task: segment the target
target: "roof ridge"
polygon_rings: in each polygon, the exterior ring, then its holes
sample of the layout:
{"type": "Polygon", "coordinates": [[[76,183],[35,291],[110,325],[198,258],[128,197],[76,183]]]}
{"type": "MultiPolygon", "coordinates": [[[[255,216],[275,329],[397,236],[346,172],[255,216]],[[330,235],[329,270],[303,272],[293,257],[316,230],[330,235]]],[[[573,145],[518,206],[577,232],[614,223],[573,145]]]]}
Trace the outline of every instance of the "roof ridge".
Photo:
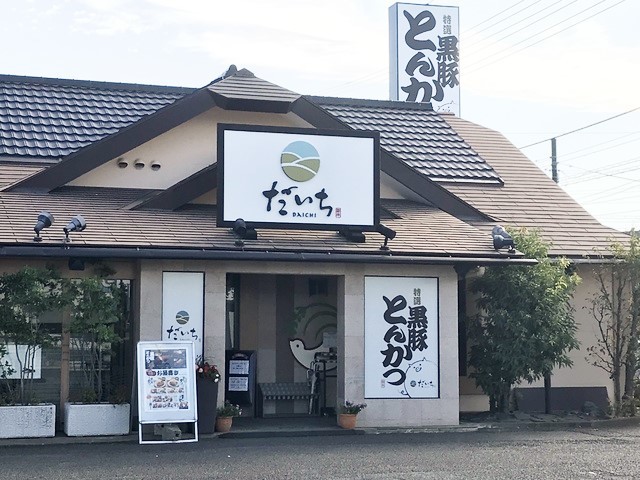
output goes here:
{"type": "Polygon", "coordinates": [[[362,99],[342,97],[329,97],[321,96],[305,95],[305,97],[316,103],[339,106],[342,105],[348,105],[364,107],[385,107],[427,111],[438,113],[434,111],[431,103],[411,102],[396,100],[362,99]]]}
{"type": "Polygon", "coordinates": [[[8,83],[27,84],[49,85],[65,87],[74,87],[125,91],[141,91],[171,93],[180,93],[187,94],[199,89],[197,88],[170,86],[130,83],[112,82],[89,80],[81,80],[46,77],[25,76],[0,74],[0,82],[8,83]]]}

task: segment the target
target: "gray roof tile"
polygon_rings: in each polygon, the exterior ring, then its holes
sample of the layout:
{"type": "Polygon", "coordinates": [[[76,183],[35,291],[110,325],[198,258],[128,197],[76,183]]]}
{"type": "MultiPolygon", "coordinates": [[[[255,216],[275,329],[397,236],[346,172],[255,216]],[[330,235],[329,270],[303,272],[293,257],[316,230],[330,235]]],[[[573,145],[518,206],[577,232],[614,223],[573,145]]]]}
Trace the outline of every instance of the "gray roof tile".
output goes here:
{"type": "Polygon", "coordinates": [[[177,100],[192,90],[172,87],[155,87],[140,85],[118,84],[7,76],[0,76],[0,155],[53,158],[61,158],[91,143],[103,138],[177,100]]]}
{"type": "Polygon", "coordinates": [[[437,181],[480,181],[499,184],[500,178],[490,165],[483,160],[439,115],[424,105],[414,103],[316,97],[308,97],[315,103],[319,105],[347,125],[354,129],[380,131],[380,145],[389,152],[432,180],[437,181]]]}

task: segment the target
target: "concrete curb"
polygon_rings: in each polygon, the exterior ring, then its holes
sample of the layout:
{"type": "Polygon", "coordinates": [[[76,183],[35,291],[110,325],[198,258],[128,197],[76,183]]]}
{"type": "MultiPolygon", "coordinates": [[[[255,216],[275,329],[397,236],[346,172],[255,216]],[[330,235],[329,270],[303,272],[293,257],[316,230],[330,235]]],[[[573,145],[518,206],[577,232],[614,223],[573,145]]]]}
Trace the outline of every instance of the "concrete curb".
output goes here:
{"type": "MultiPolygon", "coordinates": [[[[512,421],[477,423],[464,422],[458,425],[448,426],[414,427],[359,428],[352,430],[345,430],[338,427],[322,429],[260,430],[234,431],[222,434],[217,433],[201,435],[200,439],[204,441],[217,438],[226,439],[292,437],[332,436],[357,435],[406,434],[470,433],[483,432],[552,431],[559,431],[571,429],[590,428],[599,429],[640,426],[640,417],[621,418],[593,420],[547,421],[512,421]]],[[[60,436],[45,438],[0,439],[0,447],[95,444],[118,443],[138,443],[138,434],[119,436],[89,437],[74,437],[60,436]]]]}

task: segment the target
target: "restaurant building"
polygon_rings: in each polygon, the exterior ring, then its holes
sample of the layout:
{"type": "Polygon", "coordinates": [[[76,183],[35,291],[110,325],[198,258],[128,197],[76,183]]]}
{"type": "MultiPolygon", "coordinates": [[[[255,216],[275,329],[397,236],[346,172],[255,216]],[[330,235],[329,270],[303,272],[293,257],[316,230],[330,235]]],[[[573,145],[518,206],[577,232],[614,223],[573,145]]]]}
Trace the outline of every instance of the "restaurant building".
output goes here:
{"type": "MultiPolygon", "coordinates": [[[[516,250],[494,248],[491,231],[495,226],[536,228],[551,245],[550,254],[572,258],[583,281],[574,297],[581,349],[572,353],[575,367],[554,371],[555,407],[561,409],[603,397],[613,387],[606,374],[584,361],[586,347],[596,343],[593,322],[583,308],[596,287],[589,262],[595,252],[604,253],[612,240],[627,241],[626,235],[601,225],[500,134],[449,114],[434,113],[429,104],[304,96],[232,67],[223,76],[198,89],[0,75],[0,272],[15,271],[23,266],[53,264],[70,279],[106,269],[125,286],[129,300],[123,330],[126,339],[114,357],[113,369],[129,387],[134,381],[134,353],[137,340],[193,340],[206,359],[218,365],[225,380],[217,402],[247,393],[246,415],[291,415],[328,413],[347,400],[369,404],[357,421],[363,427],[445,425],[458,424],[460,411],[486,411],[488,400],[467,376],[465,317],[475,314],[474,298],[468,293],[468,280],[490,265],[534,263],[516,250]],[[225,370],[229,354],[251,355],[253,378],[245,382],[225,370]],[[56,219],[34,239],[34,225],[40,213],[47,211],[56,219]],[[311,396],[271,399],[269,392],[278,388],[292,397],[303,384],[311,396]],[[66,236],[62,228],[79,214],[87,226],[66,236]]],[[[60,313],[47,320],[61,338],[61,346],[43,350],[39,396],[62,406],[73,393],[78,366],[64,348],[64,316],[60,313]]],[[[522,385],[530,405],[536,404],[541,385],[522,385]]]]}

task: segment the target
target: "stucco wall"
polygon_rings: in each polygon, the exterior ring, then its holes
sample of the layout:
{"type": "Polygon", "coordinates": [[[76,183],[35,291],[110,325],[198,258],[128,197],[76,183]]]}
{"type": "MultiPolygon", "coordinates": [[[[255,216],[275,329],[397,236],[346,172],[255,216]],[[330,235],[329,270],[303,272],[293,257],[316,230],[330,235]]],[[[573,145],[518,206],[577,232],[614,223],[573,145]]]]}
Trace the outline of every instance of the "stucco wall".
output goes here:
{"type": "Polygon", "coordinates": [[[176,127],[75,179],[69,185],[78,186],[165,189],[207,166],[216,162],[217,136],[217,123],[248,124],[299,127],[306,127],[310,125],[293,114],[271,114],[251,112],[228,111],[215,107],[176,127]],[[119,159],[126,161],[128,165],[125,169],[118,166],[119,159]],[[151,165],[154,161],[162,166],[159,170],[152,170],[151,165]],[[137,162],[143,163],[145,167],[138,169],[133,165],[137,162]]]}
{"type": "MultiPolygon", "coordinates": [[[[459,408],[458,396],[457,319],[457,279],[452,267],[399,266],[384,266],[353,264],[336,264],[228,262],[140,261],[140,268],[140,328],[142,340],[158,340],[161,334],[162,271],[205,271],[205,355],[219,366],[224,364],[224,347],[225,289],[226,273],[238,273],[259,274],[254,280],[262,285],[254,307],[256,311],[274,304],[274,297],[268,294],[268,285],[276,283],[269,279],[269,275],[331,275],[337,277],[338,339],[339,362],[337,388],[338,402],[347,399],[358,402],[367,401],[368,407],[359,416],[359,426],[408,426],[457,424],[459,408]],[[426,276],[439,278],[440,399],[364,399],[364,279],[365,275],[398,276],[426,276]]],[[[268,356],[269,350],[266,345],[262,348],[260,342],[269,343],[268,336],[275,333],[268,327],[261,331],[260,320],[256,319],[258,323],[258,352],[268,356]]],[[[241,295],[252,296],[245,289],[241,295]]]]}

